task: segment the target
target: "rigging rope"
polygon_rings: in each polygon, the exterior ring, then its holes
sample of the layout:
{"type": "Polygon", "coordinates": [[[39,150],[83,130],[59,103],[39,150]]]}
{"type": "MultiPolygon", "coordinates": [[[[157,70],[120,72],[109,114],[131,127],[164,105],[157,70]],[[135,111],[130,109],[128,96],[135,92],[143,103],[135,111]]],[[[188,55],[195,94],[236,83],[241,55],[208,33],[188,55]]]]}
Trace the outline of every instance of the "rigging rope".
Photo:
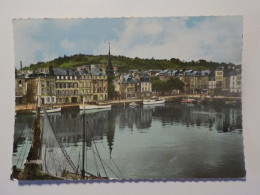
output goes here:
{"type": "MultiPolygon", "coordinates": [[[[115,176],[119,178],[120,178],[110,167],[106,164],[104,160],[100,159],[100,161],[104,163],[112,173],[114,173],[115,176]]],[[[94,152],[97,156],[98,156],[98,154],[94,152]]]]}
{"type": "MultiPolygon", "coordinates": [[[[102,159],[101,158],[98,150],[95,142],[93,139],[93,138],[91,135],[91,139],[94,144],[95,147],[98,154],[97,156],[99,157],[102,167],[106,176],[107,178],[108,176],[104,167],[103,162],[102,164],[102,159]]],[[[87,123],[88,125],[88,120],[87,123]]],[[[91,134],[92,136],[92,131],[91,134]]],[[[93,151],[94,151],[94,150],[93,149],[93,151]]]]}
{"type": "Polygon", "coordinates": [[[121,175],[123,179],[124,177],[122,173],[115,162],[114,161],[110,154],[109,153],[105,147],[102,141],[102,145],[107,153],[109,154],[107,155],[110,155],[110,157],[115,166],[121,175]]]}

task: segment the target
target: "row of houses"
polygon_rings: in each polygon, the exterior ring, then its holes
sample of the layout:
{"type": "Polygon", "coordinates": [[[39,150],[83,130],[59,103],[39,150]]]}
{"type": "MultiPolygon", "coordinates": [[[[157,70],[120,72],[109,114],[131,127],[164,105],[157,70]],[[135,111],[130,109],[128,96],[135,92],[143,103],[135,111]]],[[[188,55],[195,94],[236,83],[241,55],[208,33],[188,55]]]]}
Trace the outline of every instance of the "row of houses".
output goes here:
{"type": "MultiPolygon", "coordinates": [[[[16,104],[35,103],[37,95],[40,95],[42,104],[55,104],[78,103],[83,103],[83,97],[85,102],[98,102],[108,100],[108,79],[105,68],[101,67],[101,65],[93,65],[87,66],[87,65],[72,69],[56,68],[50,68],[50,70],[40,69],[37,71],[24,74],[25,72],[16,75],[15,96],[16,94],[16,104]]],[[[114,79],[113,83],[115,87],[115,94],[116,98],[126,99],[133,98],[150,98],[152,91],[151,77],[146,73],[130,73],[128,74],[122,74],[114,79]]]]}
{"type": "Polygon", "coordinates": [[[151,78],[148,73],[144,72],[133,72],[126,74],[122,74],[115,79],[114,79],[113,83],[115,87],[115,90],[119,97],[124,99],[135,98],[147,98],[151,97],[152,91],[152,87],[151,78]]]}
{"type": "Polygon", "coordinates": [[[29,103],[35,103],[37,95],[40,95],[42,104],[55,104],[72,103],[76,103],[83,102],[83,97],[85,102],[92,102],[103,101],[108,99],[108,82],[107,75],[101,70],[103,69],[91,68],[87,69],[83,67],[84,68],[78,69],[50,68],[50,71],[40,72],[35,72],[31,74],[26,75],[22,74],[16,74],[15,84],[15,88],[16,104],[29,103]]]}
{"type": "Polygon", "coordinates": [[[172,78],[177,78],[181,80],[184,84],[184,93],[196,93],[219,94],[241,94],[241,67],[227,66],[225,67],[220,67],[215,70],[198,70],[200,71],[190,69],[184,70],[163,70],[156,73],[153,75],[163,81],[167,81],[172,78]]]}

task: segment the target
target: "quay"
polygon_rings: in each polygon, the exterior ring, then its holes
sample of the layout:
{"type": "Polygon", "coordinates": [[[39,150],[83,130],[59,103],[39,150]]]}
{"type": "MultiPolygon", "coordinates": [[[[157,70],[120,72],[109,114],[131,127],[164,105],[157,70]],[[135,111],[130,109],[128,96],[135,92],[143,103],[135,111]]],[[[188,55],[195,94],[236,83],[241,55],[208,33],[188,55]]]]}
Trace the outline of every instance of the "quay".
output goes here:
{"type": "MultiPolygon", "coordinates": [[[[208,103],[221,103],[226,102],[241,103],[241,97],[220,96],[216,96],[212,97],[213,96],[205,95],[201,96],[200,94],[192,94],[188,95],[182,94],[174,94],[176,95],[158,96],[164,98],[166,102],[171,102],[173,101],[178,102],[182,99],[187,97],[195,99],[196,101],[200,101],[201,100],[208,103]]],[[[100,102],[96,102],[100,105],[110,104],[113,105],[127,105],[132,102],[136,102],[137,103],[142,104],[143,100],[143,98],[134,98],[132,99],[126,99],[108,100],[100,102]]],[[[79,106],[83,103],[71,103],[67,104],[51,104],[53,105],[46,104],[41,107],[52,107],[54,108],[61,107],[61,110],[75,109],[79,109],[79,106]]],[[[18,104],[20,105],[15,105],[15,112],[18,113],[28,113],[34,110],[35,110],[35,104],[18,104]]]]}

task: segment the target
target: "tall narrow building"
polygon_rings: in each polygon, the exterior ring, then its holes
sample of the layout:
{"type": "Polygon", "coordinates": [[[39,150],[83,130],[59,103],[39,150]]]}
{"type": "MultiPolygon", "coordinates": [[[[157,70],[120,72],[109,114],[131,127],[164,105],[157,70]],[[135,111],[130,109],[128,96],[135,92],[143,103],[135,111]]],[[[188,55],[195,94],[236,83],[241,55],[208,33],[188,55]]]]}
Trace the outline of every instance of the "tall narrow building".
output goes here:
{"type": "Polygon", "coordinates": [[[106,69],[106,74],[109,75],[114,75],[114,72],[113,67],[111,62],[110,51],[110,42],[109,45],[109,50],[108,57],[108,61],[106,69]]]}

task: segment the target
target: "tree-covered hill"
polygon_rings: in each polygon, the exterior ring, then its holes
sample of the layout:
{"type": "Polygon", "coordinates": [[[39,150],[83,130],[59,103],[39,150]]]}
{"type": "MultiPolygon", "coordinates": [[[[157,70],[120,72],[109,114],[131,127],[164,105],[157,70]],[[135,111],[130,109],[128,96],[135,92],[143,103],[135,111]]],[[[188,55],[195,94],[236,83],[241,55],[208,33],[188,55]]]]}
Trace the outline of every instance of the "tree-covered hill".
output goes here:
{"type": "MultiPolygon", "coordinates": [[[[154,69],[152,70],[165,69],[179,69],[190,68],[196,70],[215,69],[220,66],[233,65],[235,64],[220,63],[203,60],[193,61],[188,62],[179,60],[180,59],[173,58],[169,60],[165,59],[151,59],[131,58],[123,56],[111,56],[112,65],[118,65],[118,72],[122,73],[127,72],[131,69],[146,70],[154,69]]],[[[76,54],[78,55],[68,56],[64,55],[63,57],[60,57],[48,62],[39,62],[36,64],[32,64],[28,67],[25,67],[24,70],[36,70],[39,68],[46,68],[50,66],[64,68],[70,68],[83,65],[92,64],[107,64],[107,60],[108,56],[106,55],[92,55],[76,54]]]]}

